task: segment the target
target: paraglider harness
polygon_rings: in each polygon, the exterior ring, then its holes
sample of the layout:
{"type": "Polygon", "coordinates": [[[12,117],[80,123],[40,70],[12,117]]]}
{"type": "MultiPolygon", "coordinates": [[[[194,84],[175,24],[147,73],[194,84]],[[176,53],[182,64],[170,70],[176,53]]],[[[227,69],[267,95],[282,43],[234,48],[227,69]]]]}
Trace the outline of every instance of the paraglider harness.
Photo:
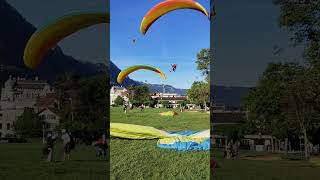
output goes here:
{"type": "Polygon", "coordinates": [[[175,64],[170,65],[172,66],[172,71],[175,72],[177,65],[175,64]]]}

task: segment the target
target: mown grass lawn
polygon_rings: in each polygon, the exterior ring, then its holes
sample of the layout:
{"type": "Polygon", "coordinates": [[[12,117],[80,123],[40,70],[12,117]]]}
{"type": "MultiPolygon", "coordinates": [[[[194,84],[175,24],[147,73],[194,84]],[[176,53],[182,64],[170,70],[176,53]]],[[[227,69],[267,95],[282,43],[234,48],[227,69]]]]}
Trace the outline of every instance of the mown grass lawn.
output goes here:
{"type": "MultiPolygon", "coordinates": [[[[111,162],[111,179],[118,179],[122,180],[131,179],[156,179],[154,180],[164,179],[168,180],[175,179],[195,179],[199,180],[204,179],[209,179],[210,175],[209,160],[210,155],[209,151],[187,152],[183,152],[161,149],[156,146],[157,140],[135,140],[111,139],[110,164],[111,162]]],[[[173,109],[146,109],[142,111],[135,109],[127,114],[123,113],[122,108],[111,108],[110,120],[114,123],[124,123],[151,126],[163,130],[172,131],[195,130],[204,130],[210,128],[210,118],[208,113],[185,112],[181,113],[177,111],[180,115],[172,117],[163,117],[158,114],[162,112],[171,110],[173,109]]]]}
{"type": "MultiPolygon", "coordinates": [[[[219,168],[215,169],[217,173],[214,179],[217,180],[247,180],[251,179],[258,180],[313,180],[320,179],[320,166],[313,165],[313,164],[307,161],[301,160],[224,160],[222,150],[220,149],[214,151],[218,162],[219,168]]],[[[239,154],[242,156],[251,155],[261,155],[261,153],[257,153],[245,151],[243,151],[239,154]]],[[[274,156],[282,156],[279,154],[274,154],[274,156]]],[[[267,154],[266,152],[262,154],[267,154]]]]}
{"type": "Polygon", "coordinates": [[[63,153],[61,144],[56,144],[54,155],[54,162],[50,163],[41,160],[41,154],[42,144],[40,140],[32,140],[32,143],[18,144],[0,144],[0,180],[106,180],[108,173],[107,160],[97,160],[95,157],[95,149],[91,146],[79,145],[72,153],[71,160],[66,162],[61,162],[63,153]]]}

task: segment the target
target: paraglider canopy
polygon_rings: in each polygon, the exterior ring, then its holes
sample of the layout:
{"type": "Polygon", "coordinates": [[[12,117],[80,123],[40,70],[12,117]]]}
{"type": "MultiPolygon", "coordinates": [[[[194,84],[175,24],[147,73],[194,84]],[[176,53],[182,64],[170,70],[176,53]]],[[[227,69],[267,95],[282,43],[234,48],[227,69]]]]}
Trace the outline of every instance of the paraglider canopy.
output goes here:
{"type": "Polygon", "coordinates": [[[151,66],[141,65],[134,65],[136,66],[131,66],[123,70],[118,74],[117,81],[119,84],[122,83],[125,78],[130,74],[135,71],[142,69],[153,71],[159,74],[162,79],[166,79],[165,74],[159,69],[151,66]]]}
{"type": "Polygon", "coordinates": [[[202,13],[206,16],[208,17],[209,16],[207,12],[204,7],[194,0],[168,0],[161,2],[152,8],[144,17],[141,23],[140,30],[143,35],[145,35],[148,30],[154,22],[164,15],[172,11],[182,9],[189,9],[198,11],[202,13]]]}
{"type": "Polygon", "coordinates": [[[40,64],[43,58],[50,49],[57,47],[57,43],[66,37],[80,30],[97,24],[106,23],[110,23],[110,17],[109,13],[105,12],[93,11],[87,11],[85,12],[77,12],[68,14],[57,19],[49,24],[38,30],[31,36],[26,45],[24,52],[24,61],[25,65],[29,68],[34,69],[40,64]]]}

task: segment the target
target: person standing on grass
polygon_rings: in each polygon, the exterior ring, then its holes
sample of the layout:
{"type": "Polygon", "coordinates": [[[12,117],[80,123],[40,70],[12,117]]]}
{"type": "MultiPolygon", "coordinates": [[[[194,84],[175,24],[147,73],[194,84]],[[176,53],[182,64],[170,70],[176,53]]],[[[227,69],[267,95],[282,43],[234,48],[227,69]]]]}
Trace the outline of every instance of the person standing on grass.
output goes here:
{"type": "Polygon", "coordinates": [[[66,160],[70,160],[71,147],[70,145],[71,139],[68,133],[65,129],[62,129],[62,134],[61,138],[63,142],[64,157],[63,158],[64,162],[66,160]]]}
{"type": "Polygon", "coordinates": [[[127,106],[128,105],[124,104],[124,109],[123,107],[124,113],[127,113],[127,106]]]}
{"type": "Polygon", "coordinates": [[[103,154],[103,157],[106,157],[107,153],[107,148],[108,148],[106,136],[104,133],[102,136],[102,143],[103,141],[102,146],[103,152],[102,150],[103,154]]]}
{"type": "Polygon", "coordinates": [[[99,138],[95,144],[96,148],[96,157],[98,158],[102,157],[100,156],[106,157],[107,146],[106,142],[107,143],[105,134],[103,134],[101,138],[99,138]]]}
{"type": "Polygon", "coordinates": [[[43,154],[46,155],[47,155],[46,161],[48,162],[52,162],[53,158],[53,149],[54,145],[55,137],[53,137],[51,133],[48,133],[46,141],[46,146],[45,146],[43,154]]]}
{"type": "Polygon", "coordinates": [[[140,106],[141,110],[142,112],[144,108],[144,104],[143,104],[140,106]]]}

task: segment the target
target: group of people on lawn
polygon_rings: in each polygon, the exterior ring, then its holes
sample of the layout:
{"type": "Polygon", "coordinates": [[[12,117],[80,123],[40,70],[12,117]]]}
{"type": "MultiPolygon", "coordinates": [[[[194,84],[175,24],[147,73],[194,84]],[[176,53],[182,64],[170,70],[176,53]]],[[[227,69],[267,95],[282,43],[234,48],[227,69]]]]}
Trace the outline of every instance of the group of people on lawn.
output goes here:
{"type": "MultiPolygon", "coordinates": [[[[127,110],[129,106],[131,111],[134,107],[133,105],[124,104],[123,107],[123,112],[126,113],[127,113],[127,110]]],[[[142,112],[145,108],[145,105],[143,104],[138,107],[141,109],[142,112]]]]}
{"type": "MultiPolygon", "coordinates": [[[[76,149],[75,148],[75,141],[71,134],[66,129],[62,129],[61,134],[61,138],[63,146],[63,161],[70,160],[71,149],[72,150],[76,149]]],[[[56,136],[51,133],[48,133],[47,136],[45,145],[42,152],[43,153],[43,157],[46,161],[51,162],[53,161],[54,144],[57,139],[56,136]]],[[[97,158],[106,157],[107,155],[107,148],[108,148],[106,135],[104,133],[99,139],[92,144],[96,147],[96,156],[97,158]]]]}

